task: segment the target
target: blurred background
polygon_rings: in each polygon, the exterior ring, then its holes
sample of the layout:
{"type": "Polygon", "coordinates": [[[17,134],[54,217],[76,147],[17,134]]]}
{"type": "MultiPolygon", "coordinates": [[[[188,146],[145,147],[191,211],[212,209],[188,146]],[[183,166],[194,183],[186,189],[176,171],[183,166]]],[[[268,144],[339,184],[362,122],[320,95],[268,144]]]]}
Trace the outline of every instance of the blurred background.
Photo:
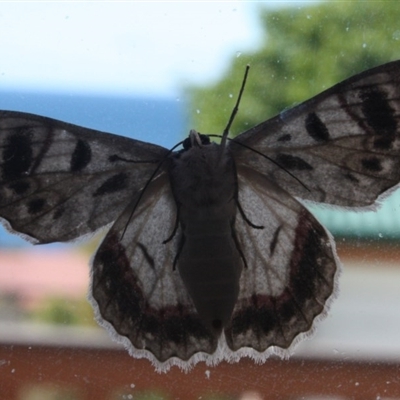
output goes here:
{"type": "MultiPolygon", "coordinates": [[[[170,147],[185,137],[191,127],[204,133],[221,133],[233,108],[246,64],[251,64],[250,74],[238,115],[232,127],[233,136],[363,70],[400,58],[400,7],[396,1],[374,2],[190,2],[127,2],[0,3],[0,109],[29,112],[170,147]]],[[[299,345],[290,361],[273,359],[260,367],[247,360],[211,368],[199,363],[189,375],[174,369],[166,375],[158,375],[148,361],[132,359],[97,326],[86,298],[89,279],[89,262],[101,238],[81,243],[34,246],[2,229],[0,233],[0,398],[27,400],[138,399],[400,399],[400,255],[398,242],[400,234],[400,192],[395,192],[385,199],[377,212],[346,211],[314,206],[310,208],[335,237],[339,255],[344,266],[340,282],[340,292],[326,320],[319,325],[315,336],[299,345]]]]}

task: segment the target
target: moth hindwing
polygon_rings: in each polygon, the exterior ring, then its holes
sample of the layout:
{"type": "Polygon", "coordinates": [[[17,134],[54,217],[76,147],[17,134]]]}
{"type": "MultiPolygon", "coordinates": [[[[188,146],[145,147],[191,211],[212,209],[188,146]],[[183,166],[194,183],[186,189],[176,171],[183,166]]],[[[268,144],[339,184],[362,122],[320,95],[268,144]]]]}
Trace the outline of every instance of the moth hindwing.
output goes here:
{"type": "Polygon", "coordinates": [[[369,207],[396,187],[400,180],[399,92],[400,88],[400,61],[395,61],[356,75],[292,109],[264,122],[222,145],[210,142],[207,136],[191,131],[182,150],[173,152],[156,145],[84,128],[40,116],[10,111],[0,111],[0,215],[9,229],[37,243],[71,240],[112,224],[92,263],[90,298],[99,322],[136,357],[150,359],[159,371],[166,371],[174,364],[186,370],[201,360],[213,365],[222,360],[234,361],[246,355],[262,363],[272,352],[286,357],[297,342],[312,331],[317,320],[324,316],[335,293],[339,266],[332,237],[296,198],[347,207],[369,207]]]}

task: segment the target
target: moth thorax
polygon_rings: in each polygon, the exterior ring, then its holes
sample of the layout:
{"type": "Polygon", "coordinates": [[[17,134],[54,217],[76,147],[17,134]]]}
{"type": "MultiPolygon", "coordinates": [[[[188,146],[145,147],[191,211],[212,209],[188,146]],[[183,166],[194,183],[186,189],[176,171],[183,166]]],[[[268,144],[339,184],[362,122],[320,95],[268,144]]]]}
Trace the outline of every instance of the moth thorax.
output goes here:
{"type": "Polygon", "coordinates": [[[234,197],[236,190],[236,182],[234,162],[229,150],[224,150],[221,157],[221,149],[219,145],[212,143],[210,144],[197,147],[193,147],[183,152],[173,159],[173,163],[169,172],[174,196],[178,203],[186,206],[190,208],[202,206],[206,207],[221,206],[234,197]]]}

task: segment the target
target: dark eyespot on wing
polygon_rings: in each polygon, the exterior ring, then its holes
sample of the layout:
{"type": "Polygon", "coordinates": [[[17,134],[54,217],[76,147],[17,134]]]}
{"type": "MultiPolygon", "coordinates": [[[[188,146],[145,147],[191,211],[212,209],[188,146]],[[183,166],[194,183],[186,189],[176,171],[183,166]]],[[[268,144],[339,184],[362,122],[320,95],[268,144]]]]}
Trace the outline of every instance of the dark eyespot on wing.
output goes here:
{"type": "Polygon", "coordinates": [[[28,210],[29,214],[35,214],[43,210],[44,207],[46,203],[46,200],[42,198],[36,198],[38,199],[31,200],[28,204],[28,210]]]}
{"type": "Polygon", "coordinates": [[[366,158],[361,160],[362,166],[369,171],[374,172],[378,172],[382,171],[383,168],[382,167],[381,162],[378,158],[374,157],[370,157],[372,158],[366,158]]]}
{"type": "Polygon", "coordinates": [[[72,154],[70,164],[71,172],[79,172],[88,165],[91,160],[92,155],[90,145],[84,140],[79,139],[72,154]]]}
{"type": "Polygon", "coordinates": [[[19,195],[23,195],[25,193],[29,190],[30,186],[29,182],[23,181],[16,181],[18,182],[14,182],[9,185],[9,188],[13,190],[15,194],[19,195]]]}
{"type": "Polygon", "coordinates": [[[288,154],[279,154],[276,160],[278,164],[285,168],[289,170],[313,170],[313,167],[305,161],[299,157],[290,155],[288,154]]]}
{"type": "Polygon", "coordinates": [[[290,134],[285,134],[283,135],[277,139],[280,142],[287,142],[291,140],[292,138],[290,134]]]}
{"type": "Polygon", "coordinates": [[[109,156],[108,160],[111,162],[113,162],[120,161],[120,157],[119,156],[114,154],[114,155],[109,156]]]}
{"type": "Polygon", "coordinates": [[[120,191],[124,189],[128,186],[128,177],[126,173],[121,172],[109,178],[97,189],[93,195],[94,197],[96,196],[100,196],[106,194],[114,193],[120,191]]]}
{"type": "Polygon", "coordinates": [[[395,134],[391,135],[390,134],[385,136],[380,136],[376,139],[374,140],[373,145],[377,150],[386,150],[390,149],[393,142],[395,138],[395,134]]]}
{"type": "Polygon", "coordinates": [[[58,206],[53,215],[53,219],[55,220],[59,219],[62,215],[64,215],[65,212],[65,208],[61,206],[58,206]]]}
{"type": "Polygon", "coordinates": [[[33,155],[31,139],[29,135],[23,132],[19,132],[9,136],[6,141],[3,152],[3,162],[2,173],[3,179],[9,181],[20,177],[27,173],[33,161],[33,155]]]}
{"type": "Polygon", "coordinates": [[[319,117],[316,113],[313,112],[308,114],[305,120],[305,127],[309,135],[315,140],[319,142],[321,142],[328,141],[330,137],[329,132],[326,126],[319,117]]]}
{"type": "Polygon", "coordinates": [[[375,88],[362,91],[360,93],[360,97],[362,101],[362,111],[369,126],[379,135],[395,135],[397,127],[397,122],[395,116],[395,111],[388,102],[386,93],[383,91],[375,88]]]}

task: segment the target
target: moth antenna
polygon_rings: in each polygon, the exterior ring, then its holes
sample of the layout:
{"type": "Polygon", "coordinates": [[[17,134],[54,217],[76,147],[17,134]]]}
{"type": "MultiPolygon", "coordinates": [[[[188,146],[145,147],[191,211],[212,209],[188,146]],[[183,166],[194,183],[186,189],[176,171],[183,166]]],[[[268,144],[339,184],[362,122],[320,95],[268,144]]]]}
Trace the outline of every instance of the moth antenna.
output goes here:
{"type": "MultiPolygon", "coordinates": [[[[184,141],[181,141],[174,146],[169,150],[165,156],[158,164],[150,177],[147,181],[140,193],[138,198],[131,212],[124,229],[120,238],[120,240],[122,240],[126,232],[128,226],[132,218],[134,213],[142,198],[145,191],[149,185],[155,177],[157,173],[160,169],[162,165],[172,152],[178,147],[183,144],[184,141]]],[[[131,160],[127,160],[125,161],[129,161],[131,160]]]]}
{"type": "Polygon", "coordinates": [[[246,67],[240,91],[235,105],[232,111],[231,115],[225,128],[222,135],[221,146],[222,152],[226,145],[226,143],[227,137],[229,133],[230,128],[237,113],[239,108],[239,104],[244,90],[247,79],[248,74],[250,67],[250,65],[246,65],[246,67]]]}
{"type": "Polygon", "coordinates": [[[240,142],[235,141],[235,139],[232,139],[228,138],[228,140],[229,140],[237,145],[239,145],[263,157],[271,162],[280,168],[293,178],[304,187],[307,191],[311,192],[311,191],[303,182],[287,169],[279,163],[270,157],[255,149],[240,142]]]}
{"type": "MultiPolygon", "coordinates": [[[[311,191],[303,182],[287,169],[279,163],[270,157],[255,149],[240,142],[238,142],[233,138],[226,138],[226,140],[228,140],[253,152],[261,156],[274,164],[280,168],[284,171],[304,187],[307,191],[311,192],[311,191]]],[[[221,135],[213,134],[209,134],[208,137],[215,137],[223,139],[221,135]]]]}

